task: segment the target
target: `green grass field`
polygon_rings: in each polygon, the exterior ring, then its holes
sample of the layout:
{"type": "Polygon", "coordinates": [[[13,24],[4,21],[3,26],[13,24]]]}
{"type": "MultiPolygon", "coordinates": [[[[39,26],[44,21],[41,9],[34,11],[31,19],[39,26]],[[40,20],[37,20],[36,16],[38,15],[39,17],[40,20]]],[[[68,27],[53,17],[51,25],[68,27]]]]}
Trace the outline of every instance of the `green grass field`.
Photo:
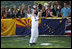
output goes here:
{"type": "Polygon", "coordinates": [[[30,37],[1,37],[1,48],[71,48],[71,37],[69,36],[65,37],[67,36],[54,36],[56,37],[52,36],[49,36],[45,37],[39,37],[37,41],[37,44],[32,46],[29,46],[29,41],[30,37]],[[39,44],[41,44],[42,43],[52,43],[52,45],[44,46],[39,44]]]}

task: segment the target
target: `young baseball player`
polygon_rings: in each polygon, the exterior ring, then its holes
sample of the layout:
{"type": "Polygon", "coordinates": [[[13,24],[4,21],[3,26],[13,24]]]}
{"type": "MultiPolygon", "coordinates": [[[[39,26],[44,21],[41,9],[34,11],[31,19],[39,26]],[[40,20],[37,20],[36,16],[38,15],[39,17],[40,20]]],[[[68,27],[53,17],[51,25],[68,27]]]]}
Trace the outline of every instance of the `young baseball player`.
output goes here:
{"type": "Polygon", "coordinates": [[[36,16],[37,11],[34,9],[32,13],[31,21],[32,21],[31,31],[31,35],[29,43],[30,46],[35,45],[38,37],[39,32],[38,31],[38,19],[39,19],[37,15],[36,16]]]}

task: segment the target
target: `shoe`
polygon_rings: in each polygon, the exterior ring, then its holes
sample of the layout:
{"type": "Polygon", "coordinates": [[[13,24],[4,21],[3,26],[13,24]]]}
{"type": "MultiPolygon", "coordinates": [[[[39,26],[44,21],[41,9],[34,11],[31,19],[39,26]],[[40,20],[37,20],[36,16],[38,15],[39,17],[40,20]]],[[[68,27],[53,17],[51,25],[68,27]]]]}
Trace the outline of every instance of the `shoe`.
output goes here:
{"type": "Polygon", "coordinates": [[[34,43],[29,43],[29,46],[32,46],[33,44],[34,43]]]}
{"type": "Polygon", "coordinates": [[[36,45],[36,43],[33,43],[33,45],[36,45]]]}
{"type": "Polygon", "coordinates": [[[36,43],[29,43],[29,47],[30,46],[36,45],[36,43]]]}

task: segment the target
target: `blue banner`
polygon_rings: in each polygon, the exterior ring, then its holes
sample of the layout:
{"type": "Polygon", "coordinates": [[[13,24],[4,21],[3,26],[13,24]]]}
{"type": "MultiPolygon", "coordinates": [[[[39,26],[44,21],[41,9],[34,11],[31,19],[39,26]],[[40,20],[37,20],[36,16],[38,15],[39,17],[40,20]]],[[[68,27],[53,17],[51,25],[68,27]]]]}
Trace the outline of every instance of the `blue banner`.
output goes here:
{"type": "MultiPolygon", "coordinates": [[[[38,30],[39,28],[39,34],[42,35],[64,35],[65,31],[65,23],[66,19],[41,19],[41,26],[39,26],[38,30]]],[[[31,28],[29,27],[16,27],[16,35],[30,35],[31,33],[31,28]]]]}
{"type": "Polygon", "coordinates": [[[65,31],[65,23],[66,19],[41,19],[41,27],[39,27],[39,34],[44,35],[42,34],[49,35],[64,35],[65,31]]]}

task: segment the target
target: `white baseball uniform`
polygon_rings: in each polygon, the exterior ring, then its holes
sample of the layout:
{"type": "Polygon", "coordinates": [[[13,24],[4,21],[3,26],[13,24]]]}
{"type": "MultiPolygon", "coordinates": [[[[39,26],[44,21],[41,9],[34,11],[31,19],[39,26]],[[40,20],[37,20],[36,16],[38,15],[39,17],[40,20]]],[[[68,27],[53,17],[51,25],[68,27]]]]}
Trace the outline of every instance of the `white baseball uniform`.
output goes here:
{"type": "Polygon", "coordinates": [[[39,20],[38,16],[35,15],[33,15],[32,15],[31,19],[32,23],[31,30],[31,37],[29,43],[36,43],[38,36],[38,18],[39,20]],[[36,16],[37,17],[36,18],[34,17],[35,16],[36,16]]]}

